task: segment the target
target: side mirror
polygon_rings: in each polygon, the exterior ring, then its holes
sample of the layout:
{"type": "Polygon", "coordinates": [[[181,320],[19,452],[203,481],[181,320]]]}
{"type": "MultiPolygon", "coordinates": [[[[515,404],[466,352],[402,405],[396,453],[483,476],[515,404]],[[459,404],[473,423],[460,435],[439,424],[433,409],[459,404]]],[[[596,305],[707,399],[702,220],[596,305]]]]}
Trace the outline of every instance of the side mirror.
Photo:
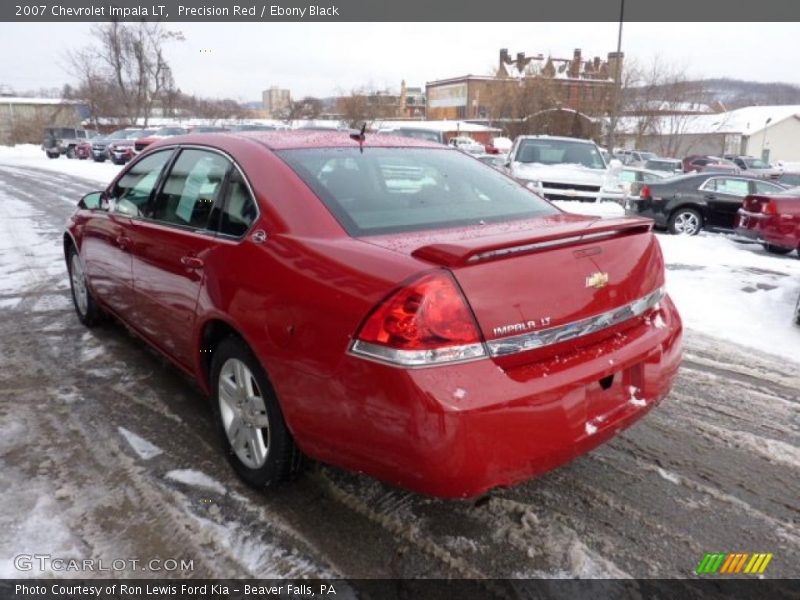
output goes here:
{"type": "Polygon", "coordinates": [[[102,201],[104,198],[104,192],[100,191],[101,192],[94,192],[87,194],[80,200],[78,204],[79,208],[91,210],[96,210],[101,208],[102,201]]]}

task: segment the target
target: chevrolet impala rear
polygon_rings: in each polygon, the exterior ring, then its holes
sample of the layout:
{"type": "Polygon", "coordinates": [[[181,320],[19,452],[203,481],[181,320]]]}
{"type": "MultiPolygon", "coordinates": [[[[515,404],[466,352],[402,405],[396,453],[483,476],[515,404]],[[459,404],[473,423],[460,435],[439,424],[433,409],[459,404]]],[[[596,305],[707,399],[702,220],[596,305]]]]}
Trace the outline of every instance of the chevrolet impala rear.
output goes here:
{"type": "MultiPolygon", "coordinates": [[[[608,440],[646,414],[667,395],[680,362],[681,320],[664,287],[664,263],[649,220],[628,218],[602,220],[563,213],[516,182],[454,151],[411,148],[367,148],[362,151],[334,149],[290,150],[279,153],[331,211],[356,243],[373,255],[374,278],[386,273],[385,259],[402,266],[402,275],[387,288],[354,329],[345,354],[325,387],[329,403],[347,415],[339,433],[352,442],[348,452],[329,452],[322,445],[308,449],[312,455],[424,493],[442,496],[472,496],[497,486],[517,483],[569,461],[608,440]]],[[[324,439],[333,419],[330,414],[302,415],[311,440],[324,439]]]]}

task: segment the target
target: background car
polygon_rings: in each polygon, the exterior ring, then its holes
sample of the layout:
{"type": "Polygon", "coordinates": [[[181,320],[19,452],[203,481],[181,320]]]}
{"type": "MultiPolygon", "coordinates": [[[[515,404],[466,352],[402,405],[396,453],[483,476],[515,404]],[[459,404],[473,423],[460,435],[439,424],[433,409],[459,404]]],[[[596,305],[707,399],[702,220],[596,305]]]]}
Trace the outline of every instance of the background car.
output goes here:
{"type": "Polygon", "coordinates": [[[550,200],[572,200],[592,202],[607,200],[623,203],[625,195],[623,185],[616,176],[622,165],[618,160],[612,159],[611,164],[607,164],[598,146],[591,140],[553,136],[523,135],[517,137],[508,158],[507,169],[508,174],[550,200]]]}
{"type": "Polygon", "coordinates": [[[636,150],[621,150],[615,153],[615,158],[619,159],[625,166],[643,166],[649,160],[657,158],[656,154],[652,152],[636,150]]]}
{"type": "Polygon", "coordinates": [[[109,149],[114,144],[131,141],[131,144],[136,138],[146,136],[146,131],[138,128],[124,128],[112,132],[104,136],[92,140],[92,157],[95,162],[103,162],[111,157],[109,149]]]}
{"type": "Polygon", "coordinates": [[[674,175],[683,173],[683,164],[680,159],[657,157],[646,161],[643,166],[644,169],[651,171],[657,171],[666,173],[669,175],[674,175]]]}
{"type": "Polygon", "coordinates": [[[225,132],[229,130],[225,127],[217,126],[194,126],[188,129],[190,134],[207,133],[225,132]]]}
{"type": "Polygon", "coordinates": [[[784,187],[772,182],[749,176],[718,173],[695,173],[670,178],[644,185],[641,189],[638,198],[633,198],[627,203],[626,214],[653,218],[657,226],[666,228],[673,234],[695,235],[703,229],[732,230],[736,227],[736,216],[744,198],[750,194],[768,194],[783,191],[784,187]]]}
{"type": "Polygon", "coordinates": [[[736,233],[742,237],[761,242],[766,250],[774,254],[788,254],[794,250],[800,251],[800,186],[775,193],[761,193],[747,196],[737,212],[736,233]]]}
{"type": "Polygon", "coordinates": [[[625,191],[628,196],[638,196],[641,188],[644,184],[660,181],[670,175],[662,171],[655,171],[628,166],[621,168],[618,174],[618,179],[624,186],[625,191]]]}
{"type": "Polygon", "coordinates": [[[49,127],[44,129],[42,147],[48,158],[54,159],[64,155],[68,158],[75,158],[75,149],[78,144],[85,141],[90,137],[91,133],[84,129],[68,127],[49,127]]]}
{"type": "Polygon", "coordinates": [[[749,175],[759,176],[767,178],[777,179],[781,175],[782,170],[771,165],[755,157],[743,155],[724,155],[723,158],[729,160],[738,166],[744,172],[749,175]]]}
{"type": "Polygon", "coordinates": [[[110,140],[106,148],[106,153],[113,163],[118,165],[122,165],[128,162],[136,155],[135,146],[137,139],[146,138],[153,134],[154,130],[135,130],[125,130],[124,137],[110,140]]]}
{"type": "Polygon", "coordinates": [[[430,495],[463,498],[534,477],[598,446],[649,413],[669,392],[681,362],[682,323],[665,289],[664,260],[648,219],[605,219],[565,213],[502,174],[442,145],[394,137],[296,131],[292,132],[196,134],[167,139],[152,145],[121,171],[106,190],[85,196],[69,221],[63,242],[76,314],[85,326],[96,324],[106,310],[195,379],[209,395],[222,450],[242,480],[257,489],[275,486],[300,468],[302,454],[430,495]]]}
{"type": "Polygon", "coordinates": [[[458,136],[451,138],[448,142],[449,144],[459,150],[470,154],[477,155],[486,154],[486,146],[467,136],[458,136]]]}
{"type": "Polygon", "coordinates": [[[141,152],[150,144],[161,139],[178,135],[184,135],[189,131],[182,127],[171,126],[169,127],[163,127],[156,130],[150,135],[136,139],[134,143],[134,148],[135,152],[141,152]]]}
{"type": "Polygon", "coordinates": [[[740,171],[739,167],[734,163],[720,157],[705,155],[691,155],[684,158],[682,164],[684,173],[711,171],[736,173],[740,171]]]}
{"type": "Polygon", "coordinates": [[[499,170],[504,171],[504,166],[507,161],[507,156],[503,154],[484,154],[482,155],[475,155],[475,158],[483,163],[493,167],[499,170]]]}

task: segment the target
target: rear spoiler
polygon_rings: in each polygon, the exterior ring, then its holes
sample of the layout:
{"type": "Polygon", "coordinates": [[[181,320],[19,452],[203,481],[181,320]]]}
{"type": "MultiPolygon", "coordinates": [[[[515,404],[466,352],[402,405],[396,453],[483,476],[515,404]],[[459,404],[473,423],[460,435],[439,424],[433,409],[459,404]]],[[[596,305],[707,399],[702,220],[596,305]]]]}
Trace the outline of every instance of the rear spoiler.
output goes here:
{"type": "Polygon", "coordinates": [[[616,237],[651,232],[653,225],[653,220],[633,217],[627,218],[599,219],[585,226],[578,226],[571,224],[554,228],[548,228],[540,232],[532,231],[519,231],[503,234],[466,239],[461,241],[429,244],[416,249],[411,253],[415,258],[446,267],[456,267],[505,257],[511,254],[528,253],[551,248],[572,245],[616,237]]]}

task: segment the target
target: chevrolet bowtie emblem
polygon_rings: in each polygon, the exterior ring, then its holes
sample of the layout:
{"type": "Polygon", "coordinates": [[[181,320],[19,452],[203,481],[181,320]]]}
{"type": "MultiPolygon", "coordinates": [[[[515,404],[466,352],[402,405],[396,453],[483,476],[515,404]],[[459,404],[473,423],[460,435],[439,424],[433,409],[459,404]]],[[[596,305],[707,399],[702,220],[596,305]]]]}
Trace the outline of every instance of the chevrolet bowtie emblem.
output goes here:
{"type": "Polygon", "coordinates": [[[609,277],[608,273],[600,272],[596,272],[586,278],[585,283],[585,287],[589,288],[590,287],[597,289],[604,287],[609,283],[609,277]]]}

